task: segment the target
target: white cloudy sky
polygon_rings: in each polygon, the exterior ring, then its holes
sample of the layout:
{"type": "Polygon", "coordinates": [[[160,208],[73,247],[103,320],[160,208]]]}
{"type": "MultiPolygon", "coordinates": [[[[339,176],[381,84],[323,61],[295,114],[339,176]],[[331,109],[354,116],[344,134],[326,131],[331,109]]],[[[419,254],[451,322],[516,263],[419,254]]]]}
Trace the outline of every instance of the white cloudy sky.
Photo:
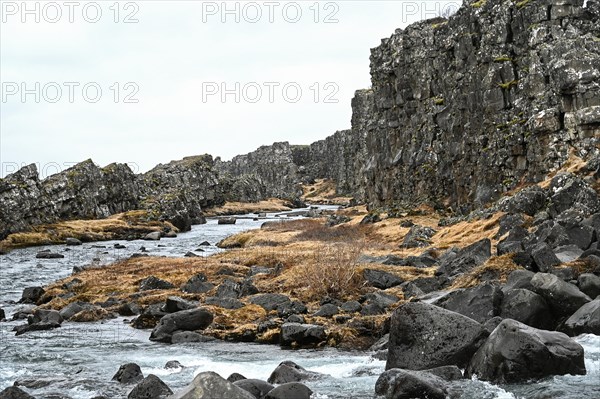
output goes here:
{"type": "MultiPolygon", "coordinates": [[[[350,101],[356,89],[370,87],[369,52],[397,28],[419,19],[428,18],[459,1],[326,1],[270,2],[227,2],[227,8],[240,12],[224,15],[224,2],[180,1],[123,1],[114,6],[115,1],[77,2],[71,9],[61,1],[53,3],[30,1],[27,6],[34,12],[26,15],[21,2],[1,0],[0,49],[0,79],[3,87],[0,108],[0,156],[2,177],[24,164],[37,163],[43,177],[71,164],[89,158],[102,166],[114,161],[130,163],[136,171],[146,171],[156,164],[196,154],[209,153],[226,159],[276,141],[307,144],[350,126],[350,101]],[[247,99],[242,94],[239,104],[231,93],[223,101],[219,93],[203,98],[206,89],[223,85],[233,90],[237,81],[242,89],[248,83],[247,99]],[[299,101],[292,103],[284,98],[283,85],[293,83],[303,91],[299,101]],[[103,93],[95,103],[86,101],[82,87],[92,82],[87,92],[90,99],[96,96],[94,87],[100,87],[103,93]],[[133,97],[138,103],[124,103],[124,96],[132,92],[131,82],[140,89],[133,97]],[[262,97],[255,103],[248,101],[256,98],[255,85],[262,87],[262,97]],[[324,102],[325,98],[336,87],[340,90],[332,96],[337,103],[324,102]],[[273,88],[273,102],[269,101],[269,82],[280,84],[273,88]],[[72,103],[66,82],[74,82],[72,103]],[[136,23],[124,23],[124,18],[132,13],[136,23]],[[291,22],[296,16],[297,4],[302,12],[297,23],[291,22]],[[263,13],[260,21],[252,23],[258,9],[263,13]],[[98,7],[102,13],[97,23],[86,21],[95,19],[98,7]],[[36,102],[36,82],[40,84],[40,100],[36,102]],[[115,102],[116,82],[119,86],[120,101],[115,102]],[[57,23],[49,22],[57,19],[57,9],[63,14],[57,23]],[[316,82],[321,97],[315,102],[316,82]],[[39,11],[40,22],[36,22],[35,6],[39,11]],[[33,91],[23,98],[23,88],[33,91]],[[59,98],[56,86],[63,92],[59,98]]],[[[295,97],[295,88],[289,87],[288,96],[295,97]]]]}

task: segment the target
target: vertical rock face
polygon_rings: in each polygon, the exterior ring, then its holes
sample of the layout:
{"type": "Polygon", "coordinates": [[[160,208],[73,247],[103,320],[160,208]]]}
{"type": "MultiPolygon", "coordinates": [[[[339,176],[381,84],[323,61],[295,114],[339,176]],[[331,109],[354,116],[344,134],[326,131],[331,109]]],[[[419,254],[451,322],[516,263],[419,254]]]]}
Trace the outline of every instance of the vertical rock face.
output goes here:
{"type": "Polygon", "coordinates": [[[201,155],[203,156],[188,157],[178,161],[173,161],[165,165],[159,165],[148,172],[140,176],[139,181],[141,196],[140,205],[142,209],[149,209],[157,219],[170,220],[178,215],[193,219],[202,216],[202,208],[223,204],[223,193],[213,159],[210,155],[201,155]]]}
{"type": "Polygon", "coordinates": [[[298,184],[298,168],[294,161],[294,157],[291,146],[286,141],[268,146],[262,146],[255,151],[247,154],[234,157],[231,161],[218,163],[218,168],[223,177],[224,183],[228,185],[230,189],[227,194],[227,199],[241,201],[256,201],[270,197],[283,198],[295,198],[302,194],[298,184]]]}
{"type": "Polygon", "coordinates": [[[373,109],[362,126],[366,129],[365,193],[370,204],[379,205],[397,201],[417,201],[440,202],[459,210],[468,210],[494,199],[521,180],[538,181],[549,171],[558,167],[567,159],[570,149],[585,157],[598,152],[600,129],[600,26],[598,1],[589,1],[584,9],[582,0],[536,0],[517,2],[495,0],[469,1],[449,20],[439,18],[414,24],[384,40],[371,54],[373,109]]]}

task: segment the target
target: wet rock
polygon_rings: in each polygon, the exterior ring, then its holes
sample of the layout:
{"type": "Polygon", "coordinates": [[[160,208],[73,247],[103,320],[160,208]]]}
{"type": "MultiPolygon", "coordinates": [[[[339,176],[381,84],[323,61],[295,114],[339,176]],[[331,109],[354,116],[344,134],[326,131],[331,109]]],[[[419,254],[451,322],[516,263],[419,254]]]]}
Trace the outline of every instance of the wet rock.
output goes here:
{"type": "Polygon", "coordinates": [[[207,282],[207,278],[204,274],[200,273],[191,277],[183,286],[181,289],[183,292],[192,293],[205,293],[211,290],[215,286],[211,283],[207,282]]]}
{"type": "Polygon", "coordinates": [[[212,305],[220,307],[226,309],[239,309],[245,306],[243,303],[237,299],[233,298],[206,297],[204,302],[208,305],[212,305]]]}
{"type": "Polygon", "coordinates": [[[117,243],[112,246],[116,249],[124,249],[128,248],[126,246],[122,244],[117,243]]]}
{"type": "Polygon", "coordinates": [[[600,277],[590,273],[584,273],[579,276],[578,281],[578,286],[580,290],[591,298],[597,298],[600,294],[600,277]]]}
{"type": "Polygon", "coordinates": [[[474,374],[481,380],[499,383],[512,383],[542,378],[549,376],[569,374],[576,375],[585,375],[585,371],[583,347],[562,333],[539,330],[513,320],[505,319],[493,332],[473,357],[465,370],[465,376],[470,379],[474,374]]]}
{"type": "Polygon", "coordinates": [[[14,327],[13,331],[15,331],[15,336],[19,336],[29,332],[36,331],[45,331],[54,329],[60,327],[61,325],[57,323],[49,322],[43,322],[45,323],[39,322],[41,323],[37,323],[19,326],[14,327]]]}
{"type": "Polygon", "coordinates": [[[280,329],[280,346],[290,346],[294,345],[303,346],[313,346],[326,340],[327,336],[324,327],[318,325],[291,323],[284,323],[280,329]]]}
{"type": "Polygon", "coordinates": [[[323,377],[323,374],[307,370],[301,366],[291,361],[285,361],[280,363],[277,367],[271,374],[267,381],[271,384],[282,384],[290,382],[296,382],[319,379],[323,377]]]}
{"type": "Polygon", "coordinates": [[[196,376],[192,382],[187,387],[171,396],[171,399],[214,399],[218,398],[237,399],[256,399],[252,394],[240,388],[213,372],[202,372],[196,376]]]}
{"type": "Polygon", "coordinates": [[[52,323],[60,325],[63,321],[63,319],[59,312],[55,310],[44,309],[37,308],[33,312],[28,318],[28,324],[47,323],[52,323]]]}
{"type": "Polygon", "coordinates": [[[200,308],[196,308],[194,309],[186,310],[169,314],[163,317],[151,333],[150,340],[155,341],[170,343],[174,332],[177,331],[191,331],[202,330],[209,326],[213,320],[213,315],[204,309],[200,308]]]}
{"type": "Polygon", "coordinates": [[[266,395],[263,399],[308,399],[312,398],[312,391],[308,387],[303,384],[296,382],[289,383],[283,384],[275,388],[266,395]]]}
{"type": "Polygon", "coordinates": [[[184,253],[184,257],[192,258],[194,257],[198,257],[200,256],[194,253],[195,252],[188,251],[185,255],[184,253]]]}
{"type": "Polygon", "coordinates": [[[59,311],[60,315],[64,320],[68,320],[77,314],[87,309],[91,309],[95,306],[91,304],[86,302],[76,301],[78,302],[73,302],[66,306],[59,311]]]}
{"type": "Polygon", "coordinates": [[[463,273],[469,272],[476,267],[484,263],[491,255],[491,241],[488,239],[484,239],[466,247],[458,252],[455,258],[445,261],[440,261],[440,266],[436,272],[436,276],[442,275],[451,278],[463,273]]]}
{"type": "Polygon", "coordinates": [[[6,319],[6,315],[4,309],[0,308],[0,321],[2,321],[6,319]]]}
{"type": "Polygon", "coordinates": [[[185,367],[179,362],[180,361],[175,360],[171,360],[166,363],[164,367],[166,369],[176,369],[185,367]]]}
{"type": "Polygon", "coordinates": [[[215,340],[215,338],[200,334],[196,332],[192,331],[177,331],[172,334],[171,339],[171,343],[174,344],[192,343],[199,342],[210,342],[215,340]]]}
{"type": "Polygon", "coordinates": [[[383,289],[387,289],[401,284],[403,281],[402,279],[390,273],[378,270],[370,269],[365,269],[363,273],[363,278],[371,285],[377,288],[383,289]]]}
{"type": "Polygon", "coordinates": [[[502,301],[503,295],[502,291],[498,285],[493,283],[485,283],[472,288],[462,289],[454,291],[434,302],[434,305],[462,314],[480,323],[487,321],[500,313],[500,305],[502,301]]]}
{"type": "Polygon", "coordinates": [[[144,379],[140,366],[134,363],[128,363],[121,366],[117,372],[112,378],[113,381],[116,381],[122,384],[129,384],[136,383],[144,379]]]}
{"type": "Polygon", "coordinates": [[[163,307],[162,304],[153,304],[148,306],[143,310],[142,314],[138,317],[132,322],[132,327],[140,329],[147,329],[154,328],[158,324],[159,320],[167,314],[167,313],[163,311],[163,307]]]}
{"type": "Polygon", "coordinates": [[[203,242],[198,245],[198,246],[202,247],[203,246],[211,246],[211,244],[207,241],[203,241],[203,242]]]}
{"type": "Polygon", "coordinates": [[[385,371],[378,379],[375,386],[375,394],[384,396],[388,399],[413,398],[444,399],[447,397],[448,384],[443,380],[435,375],[425,371],[416,371],[394,368],[385,371]]]}
{"type": "Polygon", "coordinates": [[[19,303],[32,304],[36,304],[41,298],[44,295],[45,291],[42,287],[28,287],[23,290],[21,300],[20,298],[19,303]]]}
{"type": "Polygon", "coordinates": [[[545,273],[538,273],[532,278],[531,282],[534,292],[542,296],[550,306],[554,314],[558,317],[567,317],[571,315],[586,303],[591,302],[590,298],[579,290],[575,285],[565,282],[554,275],[545,273]]]}
{"type": "Polygon", "coordinates": [[[330,318],[338,314],[339,313],[339,309],[336,305],[332,304],[325,304],[320,307],[320,308],[313,316],[317,317],[321,317],[330,318]]]}
{"type": "Polygon", "coordinates": [[[500,314],[502,318],[515,320],[535,328],[551,330],[556,325],[556,321],[552,315],[550,307],[543,297],[533,292],[526,289],[517,288],[506,291],[502,302],[500,314]]]}
{"type": "Polygon", "coordinates": [[[149,241],[157,241],[161,239],[161,232],[152,232],[145,235],[143,239],[149,241]]]}
{"type": "Polygon", "coordinates": [[[142,312],[140,308],[136,303],[132,302],[128,302],[123,304],[119,307],[117,311],[119,315],[124,316],[131,316],[138,315],[142,312]]]}
{"type": "Polygon", "coordinates": [[[572,336],[583,334],[591,334],[600,335],[600,299],[596,299],[580,307],[577,311],[566,320],[561,328],[562,331],[572,336]]]}
{"type": "Polygon", "coordinates": [[[82,245],[82,242],[78,239],[70,237],[68,238],[66,238],[65,243],[67,246],[78,246],[82,245]]]}
{"type": "Polygon", "coordinates": [[[185,310],[193,309],[193,308],[197,307],[197,303],[185,300],[179,297],[175,296],[169,296],[166,301],[163,310],[168,313],[173,313],[185,310]]]}
{"type": "Polygon", "coordinates": [[[175,238],[177,237],[177,233],[175,231],[171,230],[164,234],[165,239],[166,238],[175,238]]]}
{"type": "Polygon", "coordinates": [[[221,225],[229,225],[236,224],[237,219],[234,217],[222,217],[218,219],[218,224],[221,225]]]}
{"type": "Polygon", "coordinates": [[[267,312],[272,310],[276,310],[280,306],[285,306],[290,304],[291,300],[286,295],[280,294],[258,294],[250,297],[249,302],[260,306],[264,308],[267,312]]]}
{"type": "Polygon", "coordinates": [[[436,231],[429,227],[414,225],[410,229],[405,237],[401,246],[405,248],[411,248],[424,247],[429,246],[431,242],[430,239],[435,235],[436,231]]]}
{"type": "Polygon", "coordinates": [[[176,288],[173,284],[167,281],[158,278],[154,276],[150,276],[140,281],[139,286],[140,291],[155,290],[164,290],[176,288]]]}
{"type": "Polygon", "coordinates": [[[466,365],[470,358],[484,341],[487,335],[481,324],[465,316],[422,302],[410,302],[402,305],[392,313],[390,330],[389,353],[385,369],[400,368],[419,370],[448,365],[456,365],[460,367],[466,365]]]}
{"type": "Polygon", "coordinates": [[[0,392],[0,399],[35,399],[34,397],[30,395],[26,392],[19,388],[15,386],[12,386],[7,388],[0,392]]]}
{"type": "Polygon", "coordinates": [[[237,381],[244,380],[246,379],[246,377],[238,373],[232,373],[229,377],[228,375],[227,381],[234,383],[237,381]]]}
{"type": "Polygon", "coordinates": [[[242,379],[234,382],[234,386],[235,385],[247,391],[253,395],[257,399],[261,399],[269,392],[274,389],[274,386],[265,381],[256,379],[242,379]]]}
{"type": "Polygon", "coordinates": [[[173,393],[169,387],[159,378],[152,374],[150,374],[145,378],[137,385],[134,388],[128,395],[128,399],[165,399],[173,393]]]}
{"type": "Polygon", "coordinates": [[[56,253],[54,253],[48,250],[44,251],[41,251],[36,254],[36,258],[39,259],[59,259],[64,258],[64,255],[56,253]]]}

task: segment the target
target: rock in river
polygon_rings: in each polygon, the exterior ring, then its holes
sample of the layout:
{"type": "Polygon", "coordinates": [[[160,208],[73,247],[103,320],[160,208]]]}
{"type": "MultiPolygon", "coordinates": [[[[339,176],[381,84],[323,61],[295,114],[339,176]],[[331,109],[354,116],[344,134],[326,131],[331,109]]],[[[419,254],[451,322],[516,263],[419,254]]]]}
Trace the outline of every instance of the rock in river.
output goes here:
{"type": "Polygon", "coordinates": [[[492,333],[484,344],[473,357],[465,371],[465,376],[471,378],[474,374],[481,380],[502,383],[514,383],[556,375],[570,374],[575,375],[586,375],[583,347],[563,333],[540,330],[510,319],[504,319],[492,333]]]}

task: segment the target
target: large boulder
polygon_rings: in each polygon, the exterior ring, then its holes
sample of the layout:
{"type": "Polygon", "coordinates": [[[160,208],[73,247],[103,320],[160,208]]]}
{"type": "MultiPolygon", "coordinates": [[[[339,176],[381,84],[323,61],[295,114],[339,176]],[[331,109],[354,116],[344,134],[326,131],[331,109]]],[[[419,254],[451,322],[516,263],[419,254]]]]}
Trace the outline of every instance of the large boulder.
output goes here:
{"type": "Polygon", "coordinates": [[[202,308],[196,308],[166,315],[160,320],[158,324],[153,330],[149,340],[162,342],[171,343],[172,336],[175,331],[191,331],[202,330],[208,327],[213,322],[213,314],[202,308]]]}
{"type": "Polygon", "coordinates": [[[0,392],[0,399],[35,399],[34,397],[30,395],[26,392],[19,388],[15,386],[12,386],[7,388],[0,392]]]}
{"type": "Polygon", "coordinates": [[[192,309],[196,307],[198,303],[191,302],[176,296],[169,296],[166,300],[163,310],[168,313],[175,313],[180,311],[192,309]]]}
{"type": "Polygon", "coordinates": [[[116,374],[111,379],[122,384],[129,384],[138,382],[144,379],[140,366],[134,363],[126,363],[128,364],[121,365],[119,369],[116,374]]]}
{"type": "Polygon", "coordinates": [[[254,395],[230,382],[213,372],[202,372],[196,376],[192,382],[187,387],[171,396],[170,399],[214,399],[218,398],[237,399],[255,399],[254,395]]]}
{"type": "Polygon", "coordinates": [[[263,399],[312,399],[312,392],[308,387],[303,384],[296,382],[291,382],[279,386],[270,391],[263,399]]]}
{"type": "Polygon", "coordinates": [[[487,333],[481,324],[463,315],[429,304],[421,302],[410,302],[402,305],[394,311],[391,317],[389,349],[386,369],[398,368],[420,370],[447,365],[464,366],[487,337],[487,333]]]}
{"type": "Polygon", "coordinates": [[[166,399],[169,395],[173,394],[170,388],[159,378],[152,374],[150,374],[145,378],[137,385],[134,388],[128,395],[128,399],[166,399]]]}
{"type": "Polygon", "coordinates": [[[578,278],[578,285],[580,290],[591,298],[594,299],[600,295],[600,277],[590,273],[583,273],[578,278]]]}
{"type": "Polygon", "coordinates": [[[566,282],[552,274],[542,273],[538,273],[531,279],[531,284],[535,292],[544,297],[552,309],[553,313],[558,317],[567,317],[571,315],[586,303],[591,302],[590,298],[579,290],[575,285],[566,282]]]}
{"type": "Polygon", "coordinates": [[[295,345],[300,346],[313,346],[327,340],[327,335],[323,326],[309,324],[291,323],[284,323],[280,329],[280,342],[281,346],[291,346],[295,345]]]}
{"type": "Polygon", "coordinates": [[[577,375],[585,375],[584,355],[583,348],[565,334],[536,329],[514,320],[506,319],[501,322],[473,357],[465,370],[466,377],[470,378],[475,375],[481,380],[503,383],[514,383],[556,375],[572,374],[577,375]]]}
{"type": "Polygon", "coordinates": [[[512,319],[536,328],[547,329],[553,329],[556,323],[551,313],[550,308],[545,299],[541,296],[527,289],[517,288],[505,292],[501,307],[500,316],[504,319],[512,319]]]}
{"type": "Polygon", "coordinates": [[[45,291],[42,287],[28,287],[23,290],[21,300],[20,298],[19,303],[32,304],[36,304],[41,298],[44,295],[45,291]]]}
{"type": "Polygon", "coordinates": [[[290,382],[296,382],[317,379],[323,377],[323,374],[307,370],[301,366],[291,361],[284,361],[278,365],[276,369],[273,371],[267,381],[272,384],[282,384],[290,382]]]}
{"type": "Polygon", "coordinates": [[[441,262],[440,266],[436,272],[436,275],[440,275],[452,278],[460,274],[465,273],[484,263],[491,255],[491,241],[488,239],[483,239],[460,250],[455,257],[449,257],[448,259],[441,262]]]}
{"type": "Polygon", "coordinates": [[[565,321],[561,329],[561,330],[570,335],[573,336],[586,333],[600,335],[600,299],[597,299],[584,305],[565,321]]]}
{"type": "Polygon", "coordinates": [[[434,302],[434,304],[441,307],[464,315],[480,323],[484,323],[488,320],[498,315],[503,296],[503,292],[497,284],[491,283],[486,283],[472,288],[458,290],[454,291],[434,302]]]}
{"type": "Polygon", "coordinates": [[[253,395],[256,399],[260,399],[264,397],[267,393],[274,389],[274,386],[265,381],[256,379],[242,379],[234,382],[234,386],[235,385],[247,391],[253,395]]]}
{"type": "Polygon", "coordinates": [[[403,280],[393,274],[383,271],[371,269],[364,269],[363,276],[367,283],[374,287],[382,289],[386,289],[402,284],[403,280]]]}
{"type": "Polygon", "coordinates": [[[433,374],[426,371],[417,371],[394,368],[388,370],[381,374],[376,383],[375,388],[376,395],[383,395],[387,399],[407,399],[416,398],[439,399],[446,399],[448,384],[444,380],[433,374]]]}
{"type": "Polygon", "coordinates": [[[167,281],[158,278],[154,276],[150,276],[140,281],[139,286],[139,291],[156,290],[163,290],[176,288],[173,284],[167,281]]]}
{"type": "Polygon", "coordinates": [[[272,310],[276,310],[278,307],[283,306],[289,305],[291,302],[290,298],[282,294],[278,294],[269,293],[265,294],[260,294],[250,297],[249,302],[260,306],[264,308],[268,312],[272,310]]]}
{"type": "Polygon", "coordinates": [[[189,293],[205,293],[211,290],[214,286],[213,284],[207,281],[207,277],[204,274],[200,273],[193,276],[182,286],[181,291],[189,293]]]}

